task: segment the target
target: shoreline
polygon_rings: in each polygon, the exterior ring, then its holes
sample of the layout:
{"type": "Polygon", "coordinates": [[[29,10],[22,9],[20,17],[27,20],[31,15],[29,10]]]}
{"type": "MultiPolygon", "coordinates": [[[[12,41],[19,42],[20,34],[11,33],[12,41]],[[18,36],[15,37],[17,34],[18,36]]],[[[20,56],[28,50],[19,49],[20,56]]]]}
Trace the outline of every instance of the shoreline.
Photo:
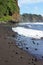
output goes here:
{"type": "Polygon", "coordinates": [[[43,60],[38,60],[31,55],[27,53],[21,49],[19,49],[16,45],[16,41],[14,39],[8,38],[7,39],[8,35],[10,37],[15,37],[16,33],[14,33],[11,29],[11,27],[14,25],[10,26],[9,24],[9,27],[6,23],[6,25],[2,24],[0,24],[0,65],[43,65],[43,60]]]}

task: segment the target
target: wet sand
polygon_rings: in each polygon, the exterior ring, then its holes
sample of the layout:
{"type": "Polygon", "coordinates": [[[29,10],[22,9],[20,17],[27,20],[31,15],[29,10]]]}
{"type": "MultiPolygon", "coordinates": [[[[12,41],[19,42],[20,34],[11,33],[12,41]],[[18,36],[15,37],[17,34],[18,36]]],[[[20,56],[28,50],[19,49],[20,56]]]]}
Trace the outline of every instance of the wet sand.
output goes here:
{"type": "Polygon", "coordinates": [[[15,34],[11,29],[11,26],[4,25],[0,24],[0,65],[43,65],[43,60],[38,60],[31,55],[27,53],[21,49],[19,49],[16,45],[16,40],[15,42],[14,37],[16,36],[16,32],[15,34]]]}

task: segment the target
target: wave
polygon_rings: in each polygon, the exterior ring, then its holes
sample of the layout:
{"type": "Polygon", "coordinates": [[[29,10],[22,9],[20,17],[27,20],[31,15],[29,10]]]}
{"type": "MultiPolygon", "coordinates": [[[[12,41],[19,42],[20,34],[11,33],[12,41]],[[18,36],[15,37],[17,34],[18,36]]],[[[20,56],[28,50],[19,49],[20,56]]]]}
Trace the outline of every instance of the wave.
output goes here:
{"type": "Polygon", "coordinates": [[[30,53],[35,56],[35,57],[39,59],[43,59],[43,24],[42,23],[38,24],[33,23],[23,24],[24,23],[20,24],[16,27],[12,27],[12,29],[13,31],[18,33],[16,37],[15,36],[16,44],[19,48],[21,48],[26,51],[30,53]],[[26,26],[28,27],[25,27],[26,26]],[[38,29],[39,29],[39,30],[38,31],[38,29]]]}

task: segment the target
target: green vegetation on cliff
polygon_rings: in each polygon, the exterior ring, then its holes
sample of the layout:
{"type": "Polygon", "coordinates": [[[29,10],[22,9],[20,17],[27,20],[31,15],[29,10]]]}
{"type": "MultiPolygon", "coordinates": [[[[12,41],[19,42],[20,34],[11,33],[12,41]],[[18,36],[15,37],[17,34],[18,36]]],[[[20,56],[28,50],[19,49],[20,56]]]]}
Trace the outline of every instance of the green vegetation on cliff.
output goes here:
{"type": "Polygon", "coordinates": [[[18,13],[19,15],[19,9],[18,4],[18,0],[0,0],[0,18],[1,22],[2,20],[6,20],[4,21],[11,19],[11,17],[14,13],[18,13]]]}

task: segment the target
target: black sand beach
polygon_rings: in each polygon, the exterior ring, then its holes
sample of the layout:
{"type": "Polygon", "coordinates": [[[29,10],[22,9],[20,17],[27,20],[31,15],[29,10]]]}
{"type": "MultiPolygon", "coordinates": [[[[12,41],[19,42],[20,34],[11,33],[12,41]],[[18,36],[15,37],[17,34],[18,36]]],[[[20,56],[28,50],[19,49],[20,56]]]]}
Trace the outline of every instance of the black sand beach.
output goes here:
{"type": "Polygon", "coordinates": [[[38,60],[32,56],[21,49],[19,49],[16,45],[16,41],[14,39],[15,35],[16,37],[16,33],[15,33],[11,30],[11,26],[6,24],[7,25],[3,24],[0,24],[0,65],[43,65],[43,60],[38,60]]]}

